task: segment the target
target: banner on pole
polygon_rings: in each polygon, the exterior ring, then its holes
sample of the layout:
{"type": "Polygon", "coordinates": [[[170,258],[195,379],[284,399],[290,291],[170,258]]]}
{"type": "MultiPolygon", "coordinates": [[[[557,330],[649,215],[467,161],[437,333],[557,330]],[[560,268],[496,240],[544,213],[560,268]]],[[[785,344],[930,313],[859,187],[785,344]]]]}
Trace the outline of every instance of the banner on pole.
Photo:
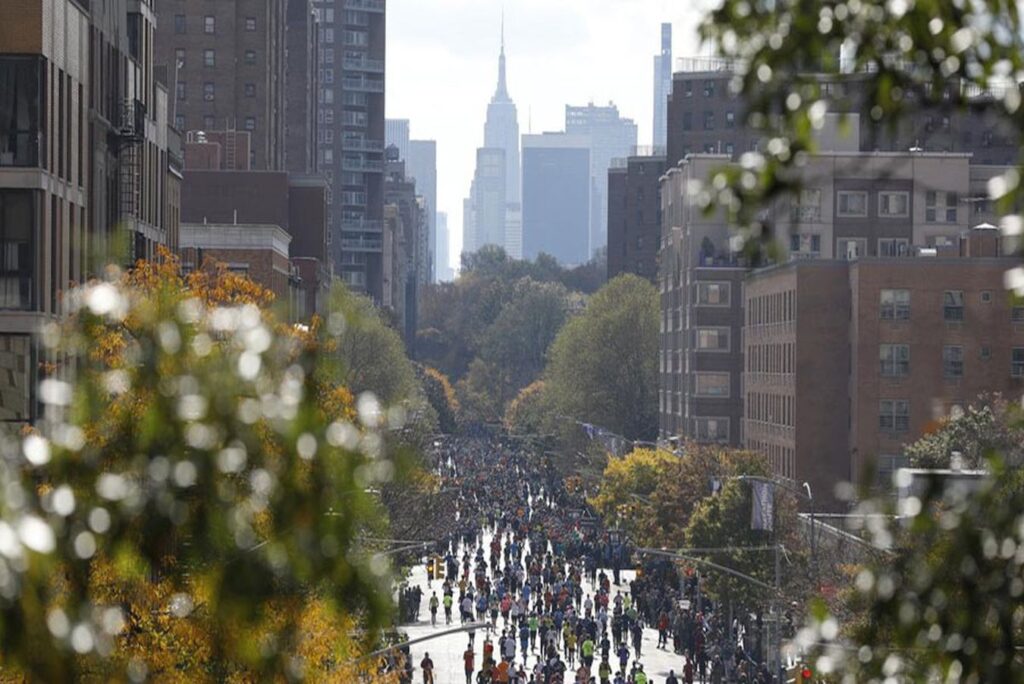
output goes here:
{"type": "Polygon", "coordinates": [[[774,488],[771,483],[763,482],[753,482],[752,487],[752,513],[751,530],[773,531],[774,493],[774,488]]]}

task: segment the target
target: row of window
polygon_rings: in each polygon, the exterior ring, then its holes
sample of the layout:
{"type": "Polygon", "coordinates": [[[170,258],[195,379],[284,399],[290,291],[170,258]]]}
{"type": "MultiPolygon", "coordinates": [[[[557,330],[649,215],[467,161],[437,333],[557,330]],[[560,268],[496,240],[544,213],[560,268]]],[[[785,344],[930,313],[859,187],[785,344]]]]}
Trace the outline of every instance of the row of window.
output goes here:
{"type": "MultiPolygon", "coordinates": [[[[215,101],[217,89],[215,82],[203,82],[203,100],[209,102],[215,101]]],[[[186,101],[188,98],[187,82],[179,80],[176,84],[176,98],[180,101],[186,101]]],[[[256,83],[245,83],[243,86],[243,93],[246,98],[256,98],[256,83]]]]}
{"type": "MultiPolygon", "coordinates": [[[[911,311],[911,294],[909,290],[901,289],[882,289],[880,293],[880,319],[885,320],[901,321],[910,319],[911,311]]],[[[948,290],[943,292],[942,314],[945,322],[958,323],[965,321],[965,292],[961,290],[948,290]]],[[[1014,305],[1011,309],[1011,319],[1013,323],[1024,323],[1024,307],[1014,305]]],[[[991,304],[994,300],[992,291],[986,290],[980,292],[980,303],[985,304],[991,304]]]]}
{"type": "MultiPolygon", "coordinates": [[[[911,355],[910,346],[906,344],[881,344],[879,356],[880,362],[880,375],[884,377],[895,378],[909,377],[911,355]]],[[[963,345],[948,345],[943,347],[942,358],[944,376],[948,378],[959,378],[964,376],[965,357],[963,345]]],[[[1010,373],[1013,378],[1024,378],[1024,348],[1014,348],[1012,352],[1010,373]]],[[[991,358],[991,349],[983,346],[978,353],[982,360],[987,360],[991,358]]]]}
{"type": "MultiPolygon", "coordinates": [[[[202,118],[202,126],[201,130],[211,131],[212,130],[217,130],[217,118],[213,115],[204,115],[202,118]]],[[[176,114],[174,124],[176,129],[180,131],[186,131],[191,130],[187,117],[183,114],[176,114]]],[[[253,116],[246,116],[243,123],[244,130],[251,132],[257,130],[257,118],[253,116]]],[[[250,151],[255,153],[255,150],[250,151]]]]}
{"type": "MultiPolygon", "coordinates": [[[[942,192],[930,190],[925,193],[925,221],[929,223],[943,223],[954,224],[958,222],[959,197],[957,192],[942,192]]],[[[808,188],[801,191],[791,202],[791,219],[796,222],[820,221],[822,216],[821,207],[821,189],[808,188]]],[[[906,218],[910,216],[911,200],[909,191],[882,191],[878,193],[877,216],[883,218],[906,218]]],[[[836,192],[836,216],[842,218],[867,218],[869,211],[868,193],[864,191],[849,191],[841,190],[836,192]]]]}
{"type": "Polygon", "coordinates": [[[795,372],[795,343],[786,343],[762,344],[750,345],[747,349],[745,355],[746,372],[753,373],[787,374],[795,372]]]}
{"type": "MultiPolygon", "coordinates": [[[[704,111],[702,119],[704,130],[715,130],[715,112],[711,111],[704,111]]],[[[693,112],[687,111],[682,113],[682,127],[684,131],[690,131],[693,127],[693,112]]],[[[727,129],[734,129],[736,124],[736,119],[734,111],[726,111],[724,118],[724,127],[727,129]]]]}
{"type": "Polygon", "coordinates": [[[749,392],[746,396],[745,414],[747,418],[754,421],[789,427],[795,427],[795,397],[787,395],[772,394],[756,392],[749,392]]]}
{"type": "MultiPolygon", "coordinates": [[[[217,18],[213,15],[205,15],[203,18],[203,33],[212,35],[217,33],[217,18]]],[[[174,15],[174,31],[176,34],[183,35],[187,33],[187,20],[186,15],[182,14],[174,15]]],[[[257,21],[256,17],[246,17],[244,20],[244,27],[247,32],[255,32],[257,29],[257,21]]]]}

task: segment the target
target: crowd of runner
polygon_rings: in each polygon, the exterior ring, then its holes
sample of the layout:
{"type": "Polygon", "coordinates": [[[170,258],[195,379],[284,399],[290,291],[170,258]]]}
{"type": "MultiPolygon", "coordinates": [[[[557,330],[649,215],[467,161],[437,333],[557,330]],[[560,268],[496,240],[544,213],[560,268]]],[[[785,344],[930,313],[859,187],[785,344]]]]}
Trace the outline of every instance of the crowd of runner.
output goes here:
{"type": "MultiPolygon", "coordinates": [[[[644,667],[643,628],[658,630],[658,648],[680,655],[680,667],[661,680],[669,684],[772,681],[766,669],[760,668],[741,649],[711,647],[727,631],[725,641],[734,643],[735,632],[706,617],[689,592],[692,587],[671,562],[650,563],[629,584],[621,582],[620,570],[630,566],[629,552],[606,531],[580,514],[587,509],[582,495],[568,492],[558,474],[527,457],[525,452],[491,439],[452,438],[441,451],[437,473],[456,491],[456,532],[426,559],[427,588],[409,587],[401,592],[402,618],[409,623],[419,620],[421,599],[425,599],[431,624],[443,629],[468,624],[468,642],[463,657],[466,684],[654,684],[644,667]],[[484,635],[477,641],[477,624],[484,635]]],[[[425,684],[435,684],[434,665],[428,651],[418,664],[425,684]]]]}

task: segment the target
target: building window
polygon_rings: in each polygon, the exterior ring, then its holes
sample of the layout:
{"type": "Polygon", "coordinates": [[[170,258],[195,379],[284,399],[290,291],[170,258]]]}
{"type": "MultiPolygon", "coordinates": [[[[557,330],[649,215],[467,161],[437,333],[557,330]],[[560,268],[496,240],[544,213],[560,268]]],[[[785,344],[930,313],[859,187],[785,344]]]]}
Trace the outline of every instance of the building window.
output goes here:
{"type": "Polygon", "coordinates": [[[205,49],[203,54],[204,58],[204,66],[207,67],[211,67],[211,68],[216,66],[216,51],[213,49],[205,49]]]}
{"type": "Polygon", "coordinates": [[[185,15],[179,15],[174,15],[174,30],[176,34],[186,34],[186,19],[185,15]]]}
{"type": "Polygon", "coordinates": [[[880,431],[890,433],[901,433],[909,431],[909,400],[884,400],[880,402],[880,418],[879,423],[880,431]]]}
{"type": "Polygon", "coordinates": [[[730,306],[731,302],[731,283],[721,283],[705,282],[696,284],[696,304],[699,306],[730,306]]]}
{"type": "Polygon", "coordinates": [[[208,15],[204,17],[204,33],[209,34],[216,34],[216,17],[208,15]]]}
{"type": "Polygon", "coordinates": [[[909,255],[909,240],[904,238],[884,238],[878,240],[878,257],[903,257],[909,255]]]}
{"type": "Polygon", "coordinates": [[[186,50],[183,48],[175,48],[175,56],[176,64],[178,68],[183,68],[186,64],[186,50]]]}
{"type": "Polygon", "coordinates": [[[730,157],[734,155],[735,149],[735,145],[731,142],[727,142],[725,145],[725,153],[730,156],[730,157]]]}
{"type": "Polygon", "coordinates": [[[323,60],[325,64],[333,64],[334,62],[335,52],[333,48],[325,48],[323,54],[323,60]]]}
{"type": "Polygon", "coordinates": [[[881,290],[880,299],[880,311],[882,320],[908,320],[910,316],[910,294],[909,290],[881,290]]]}
{"type": "Polygon", "coordinates": [[[686,81],[684,84],[684,96],[688,98],[693,96],[693,85],[692,81],[686,81]]]}
{"type": "Polygon", "coordinates": [[[45,157],[44,141],[43,86],[44,65],[39,58],[11,56],[0,58],[0,130],[0,167],[35,167],[40,165],[40,159],[45,157]]]}
{"type": "Polygon", "coordinates": [[[178,81],[175,86],[176,90],[176,96],[177,100],[182,101],[186,100],[187,86],[186,82],[182,81],[178,81]]]}
{"type": "Polygon", "coordinates": [[[909,207],[910,201],[908,192],[893,192],[887,191],[879,193],[879,217],[884,218],[907,218],[910,214],[909,207]]]}
{"type": "Polygon", "coordinates": [[[910,367],[910,350],[909,345],[895,344],[882,344],[880,347],[880,374],[884,377],[905,377],[909,375],[910,367]]]}
{"type": "Polygon", "coordinates": [[[256,17],[245,17],[245,30],[249,32],[256,31],[256,17]]]}
{"type": "Polygon", "coordinates": [[[865,255],[866,251],[866,241],[861,238],[841,238],[837,240],[836,259],[855,260],[865,255]]]}
{"type": "Polygon", "coordinates": [[[703,117],[703,126],[705,130],[714,130],[714,112],[709,111],[705,111],[703,117]]]}
{"type": "Polygon", "coordinates": [[[682,125],[684,131],[688,131],[692,129],[692,112],[686,111],[688,112],[683,112],[682,119],[682,125]]]}
{"type": "Polygon", "coordinates": [[[728,129],[733,129],[735,126],[735,113],[732,111],[727,111],[725,115],[725,127],[728,129]]]}
{"type": "Polygon", "coordinates": [[[821,236],[817,234],[809,234],[795,233],[790,235],[790,250],[795,253],[820,254],[821,250],[821,236]]]}
{"type": "Polygon", "coordinates": [[[944,306],[943,313],[945,321],[960,322],[964,320],[964,295],[963,291],[945,291],[944,296],[944,306]]]}
{"type": "Polygon", "coordinates": [[[910,463],[909,457],[901,455],[882,455],[878,457],[877,472],[877,481],[878,485],[888,487],[893,486],[893,476],[899,469],[908,467],[910,463]]]}
{"type": "Polygon", "coordinates": [[[704,93],[705,97],[714,97],[715,93],[715,81],[710,79],[704,81],[704,93]]]}
{"type": "Polygon", "coordinates": [[[245,130],[250,131],[254,131],[256,128],[256,118],[252,116],[245,117],[245,130]]]}
{"type": "Polygon", "coordinates": [[[695,423],[697,440],[701,442],[720,443],[725,443],[729,441],[729,418],[696,418],[695,423]]]}
{"type": "Polygon", "coordinates": [[[792,220],[796,222],[809,221],[816,221],[820,220],[821,214],[820,208],[821,204],[821,191],[817,189],[805,189],[800,191],[799,196],[792,199],[792,220]]]}
{"type": "Polygon", "coordinates": [[[244,93],[245,97],[255,97],[256,93],[256,85],[253,83],[244,83],[244,93]]]}
{"type": "Polygon", "coordinates": [[[928,191],[926,194],[926,222],[935,223],[957,223],[958,219],[958,196],[956,192],[946,192],[928,191]]]}
{"type": "Polygon", "coordinates": [[[181,114],[177,114],[175,117],[175,128],[180,132],[184,132],[186,129],[186,122],[185,115],[181,114]]]}
{"type": "Polygon", "coordinates": [[[1014,306],[1012,309],[1011,318],[1013,323],[1024,323],[1024,306],[1014,306]]]}
{"type": "Polygon", "coordinates": [[[695,396],[699,397],[714,398],[728,398],[730,395],[730,387],[731,379],[729,373],[719,373],[699,372],[695,374],[695,396]]]}
{"type": "Polygon", "coordinates": [[[215,126],[215,120],[214,116],[210,115],[203,115],[203,125],[205,130],[214,130],[215,126]]]}
{"type": "Polygon", "coordinates": [[[254,65],[256,62],[256,52],[253,50],[246,50],[245,53],[244,60],[247,65],[254,65]]]}
{"type": "Polygon", "coordinates": [[[1024,348],[1017,347],[1012,350],[1012,356],[1011,377],[1020,378],[1024,377],[1024,348]]]}
{"type": "Polygon", "coordinates": [[[203,86],[204,101],[215,101],[215,84],[212,82],[205,82],[203,86]]]}
{"type": "Polygon", "coordinates": [[[37,229],[35,215],[36,193],[26,190],[4,190],[0,191],[0,309],[28,310],[33,307],[34,237],[37,229]]]}
{"type": "Polygon", "coordinates": [[[991,291],[987,290],[981,292],[981,302],[987,304],[991,303],[993,299],[991,291]]]}
{"type": "Polygon", "coordinates": [[[868,196],[866,192],[852,191],[839,191],[837,194],[837,216],[842,217],[867,217],[867,208],[868,196]]]}
{"type": "Polygon", "coordinates": [[[948,378],[958,378],[963,376],[964,368],[964,351],[962,346],[945,346],[943,350],[943,359],[944,375],[948,378]]]}
{"type": "Polygon", "coordinates": [[[698,351],[726,352],[730,350],[730,328],[698,328],[696,331],[696,347],[698,351]]]}

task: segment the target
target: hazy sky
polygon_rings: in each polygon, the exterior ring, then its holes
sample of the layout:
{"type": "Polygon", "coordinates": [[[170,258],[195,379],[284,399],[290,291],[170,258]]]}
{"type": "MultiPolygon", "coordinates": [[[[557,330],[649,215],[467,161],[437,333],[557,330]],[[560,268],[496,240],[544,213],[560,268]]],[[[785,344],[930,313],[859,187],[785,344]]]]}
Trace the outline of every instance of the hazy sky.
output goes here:
{"type": "Polygon", "coordinates": [[[660,50],[660,23],[673,22],[675,57],[699,54],[695,29],[709,0],[452,0],[388,0],[387,117],[411,119],[412,138],[438,141],[438,209],[448,212],[453,265],[461,247],[462,201],[467,196],[474,168],[476,148],[482,146],[486,107],[496,86],[501,14],[504,5],[509,91],[518,107],[521,133],[563,129],[565,105],[605,104],[614,100],[623,116],[634,119],[639,127],[639,144],[651,144],[653,88],[653,57],[660,50]]]}

